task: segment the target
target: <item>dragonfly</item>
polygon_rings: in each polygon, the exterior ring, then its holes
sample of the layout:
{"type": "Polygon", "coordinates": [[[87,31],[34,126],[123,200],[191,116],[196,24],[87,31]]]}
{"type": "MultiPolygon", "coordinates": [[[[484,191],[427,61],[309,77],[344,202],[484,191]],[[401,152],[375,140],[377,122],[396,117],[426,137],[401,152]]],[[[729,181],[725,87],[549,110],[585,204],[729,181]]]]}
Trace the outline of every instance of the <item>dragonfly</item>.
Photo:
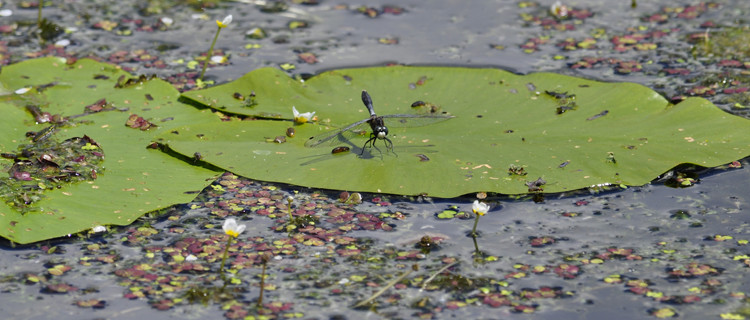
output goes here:
{"type": "Polygon", "coordinates": [[[442,114],[392,114],[379,116],[375,113],[371,96],[366,90],[363,90],[361,95],[362,101],[370,113],[370,117],[350,124],[341,129],[328,132],[310,138],[305,144],[306,147],[318,147],[328,142],[333,143],[336,141],[349,141],[350,137],[356,136],[361,134],[368,124],[372,132],[362,148],[360,155],[364,154],[365,149],[369,147],[375,147],[375,142],[379,140],[383,140],[387,150],[393,152],[393,143],[388,137],[389,130],[385,123],[385,119],[393,120],[393,127],[415,127],[427,125],[454,118],[454,116],[442,114]]]}

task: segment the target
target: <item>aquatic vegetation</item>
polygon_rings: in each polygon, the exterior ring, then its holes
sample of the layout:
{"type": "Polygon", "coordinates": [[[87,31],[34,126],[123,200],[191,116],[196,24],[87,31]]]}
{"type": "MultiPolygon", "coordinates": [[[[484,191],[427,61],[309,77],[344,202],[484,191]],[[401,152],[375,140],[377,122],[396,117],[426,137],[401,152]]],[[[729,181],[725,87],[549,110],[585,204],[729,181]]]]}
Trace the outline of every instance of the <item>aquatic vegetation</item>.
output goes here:
{"type": "Polygon", "coordinates": [[[314,121],[314,116],[315,112],[313,112],[299,113],[296,108],[296,107],[293,106],[293,118],[295,123],[298,124],[303,124],[309,122],[314,121]]]}
{"type": "MultiPolygon", "coordinates": [[[[568,311],[571,305],[580,310],[583,303],[601,305],[600,290],[612,291],[615,297],[628,295],[621,300],[627,300],[638,306],[623,309],[642,317],[690,317],[699,309],[711,310],[702,312],[718,314],[722,304],[721,318],[739,318],[748,315],[741,307],[747,297],[730,283],[741,283],[739,275],[744,274],[750,260],[743,252],[747,243],[739,226],[731,227],[737,216],[724,215],[721,219],[714,219],[714,225],[726,222],[727,228],[719,232],[706,230],[714,217],[722,214],[723,210],[741,212],[744,202],[742,197],[731,197],[725,205],[699,210],[687,207],[681,211],[654,212],[649,208],[613,205],[618,197],[628,195],[629,191],[620,192],[609,198],[606,193],[598,198],[575,199],[575,207],[565,207],[566,199],[550,201],[549,206],[542,204],[537,206],[541,211],[548,210],[547,215],[539,217],[544,212],[534,212],[534,219],[515,216],[511,221],[494,217],[481,217],[484,225],[491,223],[499,225],[498,229],[482,228],[483,250],[481,255],[475,240],[475,253],[470,257],[461,254],[471,252],[470,243],[466,240],[466,247],[457,237],[452,240],[433,235],[422,236],[418,229],[411,230],[419,241],[382,250],[385,241],[367,239],[393,238],[391,234],[378,234],[390,230],[402,230],[413,225],[453,224],[462,228],[461,234],[470,227],[463,221],[447,219],[470,219],[472,214],[442,207],[426,214],[430,218],[437,216],[445,219],[416,223],[413,219],[422,212],[384,204],[396,198],[391,196],[375,201],[370,194],[364,194],[365,199],[348,194],[329,199],[319,194],[311,195],[303,188],[283,186],[284,191],[274,190],[272,185],[260,186],[251,181],[225,176],[204,193],[212,196],[208,202],[196,201],[188,205],[197,207],[187,216],[181,217],[182,213],[168,212],[158,224],[143,224],[143,220],[153,222],[152,217],[146,217],[131,228],[121,228],[106,222],[109,230],[105,233],[93,234],[85,228],[81,228],[92,240],[79,242],[83,255],[79,261],[52,261],[19,275],[4,275],[0,281],[7,296],[22,296],[23,290],[37,294],[48,301],[52,301],[51,295],[57,295],[73,301],[79,308],[107,308],[109,304],[71,275],[81,271],[99,275],[101,271],[134,269],[132,277],[117,277],[124,287],[122,295],[130,299],[138,299],[158,310],[177,308],[189,302],[202,302],[210,306],[206,308],[183,307],[222,313],[228,318],[272,318],[315,317],[324,318],[332,316],[312,314],[318,307],[334,305],[350,306],[388,288],[369,302],[367,307],[385,317],[411,317],[431,318],[476,316],[477,311],[493,314],[513,312],[522,313],[538,312],[543,317],[561,311],[568,311]],[[219,282],[217,271],[226,237],[217,229],[223,218],[253,219],[250,229],[259,228],[260,232],[232,240],[226,270],[236,271],[235,281],[242,281],[243,285],[231,285],[223,294],[210,285],[219,282]],[[290,254],[276,255],[282,259],[261,267],[255,251],[269,250],[273,248],[290,254]],[[616,233],[616,239],[606,243],[608,232],[600,239],[583,238],[578,231],[604,233],[600,224],[592,224],[596,220],[610,224],[606,231],[616,233]],[[315,224],[301,224],[293,234],[288,232],[288,223],[296,218],[321,217],[315,224]],[[628,242],[633,238],[617,229],[632,230],[645,239],[659,239],[651,245],[639,243],[637,247],[628,242]],[[303,191],[297,197],[296,206],[284,206],[285,196],[298,189],[303,191]],[[613,209],[592,210],[585,208],[597,199],[613,209]],[[665,221],[651,219],[649,224],[639,224],[638,218],[644,215],[653,216],[663,215],[665,221]],[[338,204],[365,203],[361,208],[331,207],[328,199],[338,204]],[[330,266],[345,265],[349,272],[328,273],[330,266]],[[123,257],[115,245],[118,241],[131,247],[123,257]],[[681,226],[693,232],[670,233],[666,230],[681,226]],[[559,223],[572,221],[575,226],[568,230],[559,227],[559,223]],[[500,246],[490,245],[490,238],[504,244],[500,246]],[[419,271],[412,271],[408,266],[419,264],[419,271]],[[375,212],[367,208],[381,208],[388,212],[375,212]],[[582,241],[586,241],[586,248],[575,247],[582,241]],[[529,226],[538,221],[542,222],[537,229],[529,226]],[[629,225],[618,224],[623,220],[632,221],[629,225]],[[232,198],[239,189],[242,197],[232,198]],[[399,276],[409,271],[408,275],[398,281],[399,276]],[[136,271],[147,272],[139,278],[136,271]],[[140,254],[132,255],[132,250],[139,250],[140,254]],[[252,192],[241,189],[255,187],[252,192]],[[513,237],[515,242],[504,242],[513,237]],[[217,199],[223,193],[226,197],[217,199]],[[205,246],[203,251],[196,248],[205,246]],[[525,228],[527,233],[519,232],[525,228]]],[[[638,30],[611,30],[591,32],[574,36],[563,35],[563,40],[553,35],[544,43],[546,34],[540,35],[538,47],[543,49],[558,46],[571,56],[563,62],[575,62],[578,53],[585,54],[590,50],[600,50],[605,54],[592,58],[581,59],[581,71],[590,74],[593,70],[584,70],[587,62],[594,67],[612,68],[615,80],[628,76],[647,77],[656,71],[669,78],[681,77],[696,71],[689,56],[684,56],[687,62],[682,64],[676,59],[651,59],[646,57],[654,52],[684,52],[665,45],[664,38],[675,39],[684,35],[685,31],[678,32],[666,20],[699,14],[700,10],[685,6],[662,11],[653,17],[653,22],[645,18],[639,25],[638,30]],[[609,48],[622,55],[606,56],[609,48]]],[[[742,93],[747,91],[740,76],[746,66],[730,58],[707,67],[716,67],[722,71],[735,70],[735,74],[721,74],[709,79],[699,79],[686,90],[678,90],[680,94],[708,97],[715,103],[725,94],[732,95],[735,114],[741,114],[748,101],[742,99],[742,93]]],[[[555,187],[559,180],[539,173],[537,167],[513,158],[512,162],[496,163],[468,159],[461,165],[473,171],[463,177],[478,179],[483,170],[491,172],[496,169],[500,172],[490,177],[525,183],[528,189],[547,191],[555,187]]],[[[154,109],[142,114],[141,110],[169,104],[150,91],[148,95],[156,100],[146,107],[141,103],[154,100],[116,100],[120,108],[130,108],[129,112],[119,109],[105,112],[122,113],[127,117],[117,119],[116,126],[145,135],[176,130],[175,136],[193,134],[170,126],[170,121],[159,121],[170,117],[153,114],[154,109]],[[132,101],[125,107],[121,104],[126,101],[132,101]]],[[[156,57],[161,52],[149,49],[128,49],[111,53],[107,58],[116,63],[127,62],[149,72],[165,67],[170,61],[167,55],[156,57]]],[[[296,143],[307,138],[308,132],[304,130],[289,136],[289,109],[282,112],[252,115],[246,119],[255,121],[264,117],[286,120],[287,125],[277,129],[260,130],[255,137],[272,137],[287,134],[286,144],[296,143]]],[[[546,99],[557,103],[553,112],[562,117],[577,113],[588,107],[576,98],[575,105],[564,103],[558,94],[565,92],[552,88],[545,88],[535,82],[536,99],[546,99]],[[544,91],[558,93],[552,96],[544,91]]],[[[531,24],[535,29],[555,31],[570,27],[586,31],[580,23],[592,20],[572,17],[564,19],[549,17],[548,7],[543,7],[539,12],[544,21],[538,24],[531,24]]],[[[130,26],[156,29],[159,23],[128,22],[108,17],[94,21],[96,31],[126,35],[130,26]]],[[[640,148],[641,144],[629,143],[593,155],[595,159],[611,166],[628,166],[627,155],[634,148],[640,148]]],[[[703,183],[705,178],[685,174],[675,169],[674,180],[678,185],[697,187],[676,194],[687,202],[700,202],[700,199],[689,200],[690,191],[705,192],[697,182],[703,183]]],[[[334,55],[331,51],[309,54],[309,48],[296,49],[290,57],[304,63],[324,63],[334,61],[334,55]]],[[[216,155],[205,151],[186,150],[185,156],[174,162],[175,167],[186,164],[192,166],[206,165],[216,155]]],[[[578,172],[582,159],[557,156],[546,165],[551,169],[568,172],[571,176],[578,172]]],[[[233,99],[244,104],[245,109],[251,111],[256,105],[244,98],[254,96],[254,89],[263,85],[255,83],[253,87],[240,88],[230,93],[233,99]]],[[[589,113],[579,120],[584,123],[605,120],[618,114],[606,106],[589,113]]],[[[420,150],[405,157],[423,165],[445,160],[433,153],[420,150]]],[[[431,96],[433,92],[425,90],[436,79],[419,76],[410,81],[409,88],[431,96]]],[[[46,259],[66,249],[70,252],[77,251],[68,244],[57,246],[43,246],[36,255],[46,259]]],[[[171,156],[180,156],[165,146],[167,139],[162,144],[140,141],[137,147],[153,146],[149,155],[167,153],[171,156]]],[[[490,131],[496,128],[489,127],[484,131],[510,136],[523,134],[519,141],[533,142],[523,131],[513,128],[490,131]]],[[[431,105],[450,112],[455,112],[457,103],[441,99],[429,99],[425,105],[431,105]]],[[[380,40],[384,43],[399,43],[403,47],[409,45],[409,37],[400,36],[373,37],[372,42],[380,40]]],[[[39,125],[15,135],[17,141],[6,144],[0,143],[4,151],[11,150],[15,153],[25,131],[39,131],[43,126],[39,125]]],[[[195,75],[175,74],[168,77],[181,88],[188,88],[195,75]]],[[[97,179],[108,179],[113,156],[110,152],[112,143],[102,144],[107,152],[104,163],[108,170],[100,173],[97,179]]],[[[306,124],[305,126],[321,125],[333,127],[338,124],[339,115],[326,112],[318,124],[306,124]]],[[[271,103],[286,107],[292,105],[307,106],[296,101],[274,101],[261,97],[260,109],[271,103]]],[[[391,104],[416,112],[408,107],[410,102],[428,100],[424,95],[401,101],[396,99],[391,104]]],[[[385,10],[366,8],[360,12],[366,16],[376,17],[383,14],[385,10]]],[[[341,77],[346,79],[348,85],[358,86],[360,79],[347,74],[341,77]]],[[[504,152],[512,148],[520,149],[528,146],[503,144],[498,147],[504,152]]],[[[287,98],[305,97],[307,93],[303,90],[290,92],[287,98]]],[[[149,91],[138,84],[147,81],[136,78],[128,86],[149,91]]],[[[66,54],[62,49],[48,50],[38,54],[66,54]]],[[[187,190],[176,191],[195,195],[201,187],[197,186],[187,190]]],[[[311,163],[326,162],[327,158],[309,156],[311,163]]],[[[665,94],[673,103],[683,99],[674,94],[665,94]]],[[[287,23],[288,28],[305,28],[303,23],[287,23]]],[[[88,102],[77,105],[110,108],[109,103],[101,106],[88,102]]],[[[22,119],[30,122],[47,117],[43,115],[32,118],[27,115],[22,119]]],[[[690,135],[691,143],[699,144],[707,142],[690,135]]],[[[449,183],[435,181],[443,189],[453,188],[449,183]]],[[[196,138],[212,139],[210,135],[195,132],[196,138]]],[[[657,191],[647,188],[635,188],[645,194],[657,191]]],[[[355,153],[339,152],[336,157],[349,157],[355,153]]],[[[674,153],[695,153],[693,149],[681,149],[674,153]]],[[[719,29],[711,25],[709,40],[719,29]]],[[[222,120],[233,121],[237,119],[222,115],[222,120]]],[[[663,104],[667,108],[680,108],[679,104],[675,105],[663,104]]],[[[264,97],[267,90],[257,90],[259,96],[264,97]]],[[[342,112],[352,110],[342,103],[342,112]]],[[[312,99],[310,103],[322,103],[327,101],[312,99]]],[[[229,169],[234,163],[228,162],[222,166],[229,169]]],[[[685,30],[690,30],[692,24],[684,23],[685,30]]],[[[109,85],[97,84],[97,91],[109,85]]],[[[241,125],[226,128],[244,130],[241,125]]],[[[23,88],[33,93],[36,87],[23,88]]],[[[295,78],[311,79],[305,74],[295,78]]],[[[432,170],[433,174],[446,172],[442,170],[432,170]]],[[[17,220],[2,221],[13,225],[17,220]]],[[[463,117],[477,116],[467,112],[463,117]]],[[[98,137],[91,135],[99,143],[103,143],[98,137]]],[[[516,44],[505,43],[509,49],[516,44]]],[[[279,32],[269,27],[269,33],[279,32]]],[[[149,170],[150,177],[155,178],[153,171],[149,170]]],[[[61,141],[70,136],[61,137],[56,133],[61,141]]],[[[484,114],[480,114],[486,119],[493,119],[484,114]]],[[[591,135],[596,140],[604,137],[591,135]]],[[[18,174],[22,178],[29,178],[24,174],[18,174]]],[[[23,232],[21,228],[15,228],[16,232],[23,232]]],[[[605,77],[612,75],[604,70],[605,77]]],[[[51,112],[62,115],[75,114],[51,112]]],[[[367,161],[373,159],[348,159],[367,161]]],[[[307,29],[317,36],[314,29],[307,29]]],[[[655,184],[666,182],[658,179],[655,184]]],[[[4,56],[2,61],[11,61],[4,56]]],[[[579,7],[570,9],[582,11],[579,7]]],[[[410,131],[404,131],[407,138],[410,131]]],[[[285,78],[279,78],[283,84],[285,78]]]]}
{"type": "Polygon", "coordinates": [[[480,202],[478,201],[480,200],[475,200],[473,204],[472,205],[472,211],[473,211],[475,215],[475,219],[473,228],[471,232],[471,236],[475,238],[477,237],[477,233],[476,230],[478,223],[480,217],[483,216],[489,211],[490,207],[486,203],[480,202]]]}
{"type": "MultiPolygon", "coordinates": [[[[44,42],[52,40],[64,32],[63,28],[51,21],[45,18],[40,18],[38,25],[38,29],[39,27],[38,33],[40,41],[44,42]]],[[[40,13],[42,6],[40,1],[40,13]]]]}
{"type": "Polygon", "coordinates": [[[201,72],[197,80],[197,81],[201,82],[203,79],[206,70],[209,63],[213,58],[213,50],[221,30],[225,28],[232,22],[233,18],[231,14],[225,17],[222,21],[216,21],[217,26],[218,28],[216,33],[213,39],[209,49],[206,55],[201,72]]]}
{"type": "MultiPolygon", "coordinates": [[[[362,68],[330,71],[307,80],[304,85],[274,69],[258,69],[232,83],[183,94],[183,98],[221,112],[256,118],[252,121],[241,121],[194,108],[175,100],[177,95],[166,83],[143,76],[131,79],[122,71],[87,60],[77,61],[78,68],[70,69],[56,59],[40,59],[4,68],[0,80],[5,86],[24,90],[7,97],[13,104],[5,103],[12,125],[1,128],[10,137],[17,135],[16,127],[40,129],[23,121],[29,117],[20,107],[32,104],[44,107],[29,113],[37,121],[50,121],[66,128],[65,134],[91,137],[80,149],[103,153],[92,148],[107,150],[107,171],[96,176],[95,188],[72,192],[76,197],[64,196],[72,190],[44,190],[45,197],[8,195],[35,206],[47,201],[80,201],[79,195],[92,196],[105,190],[121,195],[124,189],[139,195],[131,200],[140,203],[152,188],[130,186],[132,177],[173,188],[180,184],[171,183],[176,168],[189,173],[177,175],[205,186],[205,176],[213,173],[198,166],[214,166],[259,179],[324,188],[438,196],[452,196],[481,191],[515,194],[534,193],[541,202],[542,194],[583,188],[602,189],[645,184],[681,162],[709,167],[728,163],[749,154],[742,131],[748,124],[748,120],[727,115],[703,99],[693,98],[674,105],[642,86],[625,83],[604,83],[553,74],[535,74],[520,76],[494,69],[408,67],[362,68]],[[333,104],[329,101],[351,101],[352,91],[346,83],[353,83],[382,92],[384,113],[403,113],[401,107],[417,115],[450,114],[450,120],[421,127],[399,128],[400,120],[383,118],[391,130],[392,148],[414,153],[409,157],[362,147],[364,136],[335,141],[331,149],[305,148],[305,138],[332,131],[334,125],[363,119],[350,106],[333,104]],[[290,128],[288,123],[294,121],[287,109],[289,105],[315,105],[320,121],[290,128]],[[108,84],[106,100],[99,96],[80,103],[81,91],[89,91],[93,84],[108,84]],[[155,161],[147,172],[124,161],[125,157],[155,161]],[[453,92],[465,83],[470,94],[456,96],[453,92]],[[430,92],[429,109],[420,103],[423,92],[430,92]],[[55,82],[58,72],[69,77],[65,85],[55,82]],[[341,143],[359,152],[335,152],[341,143]],[[48,72],[29,77],[39,67],[50,66],[48,72]],[[146,106],[136,113],[124,106],[136,104],[146,106]],[[79,126],[65,119],[83,120],[79,126]],[[503,105],[492,106],[493,101],[506,101],[503,105]],[[104,189],[99,183],[114,184],[104,189]],[[169,177],[155,179],[157,173],[169,177]],[[465,80],[457,84],[456,76],[465,80]]],[[[126,224],[133,220],[122,219],[120,208],[111,208],[112,215],[106,218],[99,209],[87,213],[76,209],[75,214],[97,214],[97,220],[66,219],[45,233],[35,232],[31,221],[43,220],[45,215],[27,215],[21,219],[7,215],[1,218],[13,222],[7,236],[19,242],[58,236],[106,224],[126,224]],[[24,229],[23,237],[11,232],[24,229]]],[[[302,214],[290,221],[301,228],[312,226],[315,216],[302,214]]],[[[696,184],[697,178],[677,174],[677,182],[682,188],[696,184]]],[[[28,171],[14,170],[13,182],[33,181],[28,171]]],[[[39,133],[40,139],[56,132],[50,130],[39,133]]]]}
{"type": "Polygon", "coordinates": [[[743,66],[743,62],[750,56],[750,28],[745,27],[723,28],[713,31],[708,28],[705,32],[693,34],[688,36],[688,40],[693,44],[692,53],[695,58],[708,61],[735,60],[739,62],[739,66],[743,66]]]}
{"type": "Polygon", "coordinates": [[[61,142],[54,136],[55,126],[54,124],[38,132],[30,132],[30,143],[21,144],[16,153],[4,152],[3,157],[13,160],[13,164],[7,169],[8,177],[0,178],[0,195],[8,206],[25,214],[39,210],[36,203],[44,197],[45,191],[59,189],[66,185],[88,181],[92,182],[96,180],[99,175],[104,173],[103,161],[105,156],[103,150],[94,140],[87,136],[71,138],[61,142]]]}
{"type": "Polygon", "coordinates": [[[224,283],[222,289],[222,290],[226,287],[229,282],[227,281],[225,271],[224,269],[230,247],[233,239],[237,238],[246,228],[246,225],[242,224],[238,224],[234,218],[227,218],[222,227],[224,231],[228,236],[226,245],[223,253],[220,267],[219,272],[224,283]]]}
{"type": "Polygon", "coordinates": [[[187,156],[199,151],[209,163],[255,179],[334,189],[448,197],[489,190],[505,194],[552,193],[583,188],[610,189],[647,183],[680,163],[693,163],[706,167],[728,163],[747,155],[746,145],[737,133],[750,121],[730,116],[701,99],[688,99],[674,106],[647,88],[629,83],[603,83],[546,73],[521,76],[494,69],[444,68],[390,66],[329,71],[300,82],[275,69],[266,68],[253,71],[233,82],[202,90],[184,93],[183,98],[210,108],[257,119],[253,121],[229,121],[217,126],[187,126],[181,129],[203,133],[203,137],[163,135],[170,149],[187,156]],[[410,152],[413,156],[406,157],[362,147],[368,135],[332,140],[329,150],[300,149],[310,136],[317,137],[363,119],[360,114],[351,111],[361,107],[356,98],[360,93],[349,84],[354,83],[381,97],[382,114],[431,111],[410,107],[428,94],[433,105],[455,118],[426,126],[395,129],[394,121],[384,120],[397,139],[391,138],[395,153],[410,152]],[[269,144],[267,138],[282,135],[288,130],[288,124],[277,119],[292,121],[288,114],[288,104],[315,107],[319,122],[295,127],[295,135],[284,143],[269,144]],[[234,93],[250,90],[256,93],[256,105],[249,109],[232,97],[234,93]],[[353,152],[330,152],[340,146],[351,148],[353,152]],[[705,146],[722,150],[714,153],[703,153],[705,146]],[[727,129],[722,134],[707,127],[727,129]],[[230,144],[236,147],[229,150],[221,146],[230,144]],[[695,121],[697,113],[702,113],[701,121],[695,121]],[[713,121],[728,122],[720,124],[708,124],[713,121]],[[298,173],[301,166],[307,174],[298,173]]]}
{"type": "Polygon", "coordinates": [[[215,171],[192,165],[167,155],[157,148],[149,148],[153,136],[163,130],[171,132],[181,122],[219,122],[218,117],[175,102],[178,93],[169,83],[155,79],[139,78],[129,83],[130,74],[112,65],[83,59],[69,65],[67,60],[59,58],[43,58],[3,67],[0,76],[0,87],[14,89],[3,94],[0,103],[5,122],[0,128],[0,148],[7,157],[0,159],[0,167],[5,174],[0,192],[4,201],[0,205],[0,222],[8,227],[0,230],[0,235],[20,244],[64,236],[81,231],[87,232],[97,225],[127,225],[146,213],[190,200],[217,175],[215,171]],[[138,116],[131,125],[127,123],[136,107],[138,116]]]}

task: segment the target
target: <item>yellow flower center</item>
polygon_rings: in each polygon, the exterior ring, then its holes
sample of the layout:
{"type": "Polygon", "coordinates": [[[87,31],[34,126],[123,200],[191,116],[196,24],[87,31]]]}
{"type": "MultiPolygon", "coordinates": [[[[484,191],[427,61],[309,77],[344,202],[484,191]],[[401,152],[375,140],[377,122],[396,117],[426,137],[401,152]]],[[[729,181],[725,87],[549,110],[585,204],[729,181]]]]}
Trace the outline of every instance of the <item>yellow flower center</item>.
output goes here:
{"type": "Polygon", "coordinates": [[[227,234],[232,237],[235,238],[237,238],[239,235],[239,233],[233,230],[227,230],[226,233],[227,234]]]}

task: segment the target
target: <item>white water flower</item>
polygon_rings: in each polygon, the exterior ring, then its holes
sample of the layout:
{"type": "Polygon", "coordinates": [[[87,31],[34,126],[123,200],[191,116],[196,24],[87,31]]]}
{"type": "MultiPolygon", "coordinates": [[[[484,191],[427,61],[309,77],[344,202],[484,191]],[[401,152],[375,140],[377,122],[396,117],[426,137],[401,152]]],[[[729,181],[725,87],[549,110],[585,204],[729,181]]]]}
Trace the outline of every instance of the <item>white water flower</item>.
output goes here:
{"type": "Polygon", "coordinates": [[[218,21],[218,19],[216,22],[219,28],[224,28],[228,26],[232,21],[233,18],[231,14],[229,15],[227,15],[222,21],[218,21]]]}
{"type": "Polygon", "coordinates": [[[486,214],[489,210],[490,209],[489,205],[486,204],[478,201],[479,200],[475,200],[472,206],[472,209],[474,213],[479,215],[482,216],[486,214]]]}
{"type": "Polygon", "coordinates": [[[26,88],[21,88],[14,91],[15,94],[19,94],[20,95],[25,93],[31,90],[31,88],[29,87],[24,87],[26,88]]]}
{"type": "Polygon", "coordinates": [[[8,17],[12,15],[13,15],[13,11],[9,9],[2,9],[4,10],[0,10],[0,16],[4,17],[8,17]]]}
{"type": "Polygon", "coordinates": [[[189,254],[186,258],[185,256],[185,261],[192,262],[192,261],[196,261],[198,259],[195,255],[191,254],[189,254]]]}
{"type": "Polygon", "coordinates": [[[315,112],[313,112],[299,113],[295,106],[293,106],[293,108],[294,122],[297,123],[301,124],[312,121],[314,116],[315,112]]]}
{"type": "Polygon", "coordinates": [[[211,62],[218,64],[226,63],[227,61],[227,60],[226,56],[216,55],[211,57],[211,62]]]}
{"type": "Polygon", "coordinates": [[[160,20],[164,25],[168,27],[172,25],[174,22],[174,20],[172,18],[168,17],[164,17],[160,18],[160,20]]]}
{"type": "Polygon", "coordinates": [[[107,230],[105,226],[98,225],[98,226],[93,227],[92,230],[95,233],[105,232],[107,230]]]}
{"type": "Polygon", "coordinates": [[[223,229],[225,233],[235,238],[239,236],[245,229],[246,225],[243,224],[239,226],[234,218],[228,218],[230,219],[226,219],[223,225],[223,229]]]}
{"type": "Polygon", "coordinates": [[[560,18],[566,18],[568,15],[568,7],[560,2],[561,1],[557,1],[550,7],[550,11],[553,16],[560,18]]]}
{"type": "Polygon", "coordinates": [[[205,14],[201,13],[197,13],[195,14],[191,14],[191,19],[198,20],[207,20],[210,18],[205,14]]]}
{"type": "Polygon", "coordinates": [[[58,41],[53,44],[57,47],[65,47],[71,44],[71,41],[67,39],[63,39],[58,41]]]}

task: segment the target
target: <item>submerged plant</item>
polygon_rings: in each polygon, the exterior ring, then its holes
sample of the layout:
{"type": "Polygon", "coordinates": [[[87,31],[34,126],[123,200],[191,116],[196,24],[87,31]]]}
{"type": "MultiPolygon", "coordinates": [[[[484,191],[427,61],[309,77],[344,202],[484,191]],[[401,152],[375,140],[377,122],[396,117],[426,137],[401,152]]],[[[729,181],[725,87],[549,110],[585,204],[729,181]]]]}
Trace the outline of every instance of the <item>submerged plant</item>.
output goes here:
{"type": "Polygon", "coordinates": [[[202,81],[208,64],[213,54],[213,49],[220,33],[221,29],[226,28],[232,21],[232,15],[228,15],[221,21],[216,21],[218,28],[214,38],[210,47],[207,53],[201,73],[198,80],[202,81]]]}
{"type": "Polygon", "coordinates": [[[223,253],[220,268],[220,275],[224,283],[222,289],[222,290],[226,287],[227,283],[226,277],[224,271],[225,264],[228,256],[228,251],[233,239],[238,237],[245,229],[247,225],[238,225],[234,218],[230,218],[224,221],[223,228],[224,232],[228,235],[227,243],[223,253]]]}
{"type": "Polygon", "coordinates": [[[37,18],[38,37],[42,45],[47,41],[51,40],[59,35],[64,32],[63,28],[42,16],[42,11],[44,4],[44,0],[39,0],[37,7],[38,7],[37,18]]]}
{"type": "Polygon", "coordinates": [[[375,299],[400,282],[408,276],[414,271],[418,271],[420,267],[416,264],[413,264],[411,269],[407,270],[400,275],[389,282],[381,289],[368,298],[353,305],[353,309],[365,307],[372,304],[375,299]]]}
{"type": "Polygon", "coordinates": [[[292,232],[299,228],[303,228],[310,225],[314,225],[319,221],[318,217],[311,215],[306,214],[298,217],[294,217],[292,211],[292,206],[294,199],[291,195],[287,199],[288,216],[289,214],[289,221],[285,228],[286,232],[292,232]]]}
{"type": "Polygon", "coordinates": [[[260,290],[259,297],[257,302],[257,306],[258,308],[262,308],[263,298],[264,293],[265,283],[267,264],[270,260],[269,256],[265,254],[263,254],[261,258],[262,268],[262,272],[260,278],[260,290]]]}
{"type": "Polygon", "coordinates": [[[477,200],[475,200],[472,206],[472,209],[475,214],[475,221],[471,234],[472,238],[477,236],[476,230],[480,216],[482,216],[488,212],[490,208],[488,207],[490,206],[485,203],[480,202],[477,200]]]}
{"type": "Polygon", "coordinates": [[[293,215],[292,214],[292,205],[294,198],[290,196],[287,198],[288,210],[289,218],[291,223],[294,219],[293,215]]]}

